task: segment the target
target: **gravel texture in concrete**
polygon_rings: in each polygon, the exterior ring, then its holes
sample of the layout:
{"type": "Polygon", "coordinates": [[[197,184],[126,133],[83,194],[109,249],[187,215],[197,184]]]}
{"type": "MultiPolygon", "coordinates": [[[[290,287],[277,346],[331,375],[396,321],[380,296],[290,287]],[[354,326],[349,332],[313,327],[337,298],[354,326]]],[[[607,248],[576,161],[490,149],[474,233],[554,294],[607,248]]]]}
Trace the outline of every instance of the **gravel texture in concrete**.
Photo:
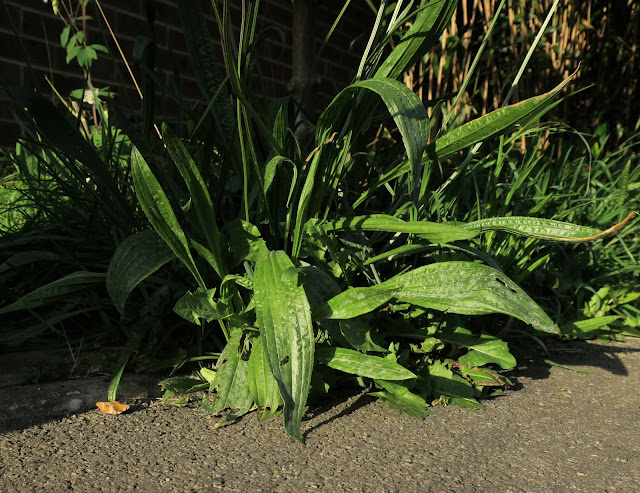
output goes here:
{"type": "MultiPolygon", "coordinates": [[[[0,438],[0,491],[214,491],[237,492],[260,491],[290,492],[323,491],[370,492],[511,492],[640,492],[640,340],[612,344],[576,343],[556,346],[550,359],[591,373],[581,373],[538,363],[518,371],[518,388],[499,398],[485,402],[483,410],[437,406],[425,421],[414,419],[365,396],[357,395],[308,410],[303,426],[306,446],[287,438],[279,417],[259,424],[254,414],[214,431],[214,421],[203,418],[197,406],[179,409],[162,407],[156,400],[134,400],[131,412],[118,416],[105,415],[95,410],[25,427],[9,422],[0,438]]],[[[10,397],[11,388],[4,388],[5,399],[10,397]]]]}

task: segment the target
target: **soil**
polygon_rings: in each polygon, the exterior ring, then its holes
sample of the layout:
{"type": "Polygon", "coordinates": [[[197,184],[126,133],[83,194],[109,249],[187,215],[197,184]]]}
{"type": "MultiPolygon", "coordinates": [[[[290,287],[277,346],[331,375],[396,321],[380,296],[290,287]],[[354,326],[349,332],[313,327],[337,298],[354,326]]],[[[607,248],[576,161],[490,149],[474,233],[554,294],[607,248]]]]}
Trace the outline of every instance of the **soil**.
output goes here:
{"type": "Polygon", "coordinates": [[[322,407],[310,408],[303,424],[305,446],[291,440],[285,435],[280,416],[260,424],[254,414],[214,431],[213,422],[204,418],[197,407],[168,408],[151,399],[135,401],[131,412],[117,416],[101,414],[98,409],[25,427],[12,423],[0,437],[0,491],[137,491],[244,492],[248,491],[445,492],[548,492],[552,491],[615,492],[640,491],[640,395],[640,340],[630,340],[620,343],[574,343],[555,346],[550,357],[554,362],[587,370],[588,374],[539,363],[517,370],[518,388],[497,399],[485,401],[483,410],[437,406],[426,420],[417,420],[363,395],[352,395],[322,407]]]}

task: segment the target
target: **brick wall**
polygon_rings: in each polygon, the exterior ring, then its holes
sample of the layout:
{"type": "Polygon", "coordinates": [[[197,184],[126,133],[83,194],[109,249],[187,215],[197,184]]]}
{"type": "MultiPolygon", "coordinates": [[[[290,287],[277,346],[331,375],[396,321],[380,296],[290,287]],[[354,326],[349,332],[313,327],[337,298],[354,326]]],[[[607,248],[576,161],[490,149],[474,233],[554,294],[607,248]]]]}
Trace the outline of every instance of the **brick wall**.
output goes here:
{"type": "MultiPolygon", "coordinates": [[[[51,93],[44,76],[51,80],[59,93],[66,96],[71,90],[82,87],[82,72],[75,61],[68,65],[65,60],[66,52],[60,45],[59,36],[65,24],[53,14],[50,3],[45,3],[41,0],[3,0],[6,11],[0,14],[0,75],[7,86],[36,87],[45,93],[51,93]]],[[[162,79],[167,85],[178,84],[190,102],[199,100],[200,94],[193,74],[181,28],[176,1],[168,0],[102,0],[101,4],[125,54],[131,64],[135,37],[141,35],[154,39],[157,45],[156,68],[162,79]]],[[[364,45],[373,21],[373,15],[364,2],[353,2],[349,14],[342,21],[325,50],[315,73],[328,83],[324,87],[333,87],[333,92],[349,83],[356,71],[364,45]],[[359,37],[358,41],[351,47],[352,42],[359,37]]],[[[261,0],[260,9],[263,25],[275,27],[261,46],[261,66],[267,92],[274,98],[287,95],[287,83],[291,76],[291,0],[261,0]]],[[[96,7],[91,4],[89,13],[95,18],[88,22],[88,42],[108,45],[111,55],[100,54],[92,69],[93,84],[97,87],[110,86],[118,91],[120,101],[134,113],[139,112],[141,103],[114,44],[104,26],[96,7]]],[[[315,0],[314,13],[316,46],[319,46],[344,2],[336,0],[315,0]]],[[[13,120],[8,102],[0,102],[0,145],[11,145],[18,134],[18,128],[13,120]]],[[[217,27],[214,22],[210,3],[203,0],[203,9],[209,21],[209,29],[216,47],[220,50],[217,27]]],[[[173,115],[176,105],[167,96],[159,98],[157,105],[158,114],[168,116],[173,115]]],[[[237,18],[240,2],[235,2],[235,13],[237,18]]],[[[133,69],[140,82],[139,72],[133,69]]]]}

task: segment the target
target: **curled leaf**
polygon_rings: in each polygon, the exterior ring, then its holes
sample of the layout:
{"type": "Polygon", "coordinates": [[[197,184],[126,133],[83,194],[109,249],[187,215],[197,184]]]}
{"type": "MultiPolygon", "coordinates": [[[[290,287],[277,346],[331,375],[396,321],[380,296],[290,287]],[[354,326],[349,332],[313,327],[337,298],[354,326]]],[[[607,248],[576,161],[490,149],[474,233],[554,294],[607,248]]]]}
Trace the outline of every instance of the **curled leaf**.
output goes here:
{"type": "Polygon", "coordinates": [[[96,404],[102,413],[106,414],[117,415],[121,414],[126,411],[130,408],[130,404],[124,404],[117,401],[111,401],[107,402],[97,402],[96,404]]]}

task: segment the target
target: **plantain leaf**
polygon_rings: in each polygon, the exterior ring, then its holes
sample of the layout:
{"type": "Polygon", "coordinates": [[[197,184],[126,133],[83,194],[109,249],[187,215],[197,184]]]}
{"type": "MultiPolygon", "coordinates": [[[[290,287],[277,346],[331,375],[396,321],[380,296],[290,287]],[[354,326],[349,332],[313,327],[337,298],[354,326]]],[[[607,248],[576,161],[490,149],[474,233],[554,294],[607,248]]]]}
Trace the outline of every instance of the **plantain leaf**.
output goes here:
{"type": "Polygon", "coordinates": [[[106,287],[119,312],[123,315],[125,303],[130,293],[139,283],[175,257],[174,253],[157,233],[151,230],[147,230],[135,234],[126,239],[119,245],[110,262],[106,276],[106,287]]]}
{"type": "Polygon", "coordinates": [[[474,391],[471,383],[453,372],[440,362],[436,361],[428,367],[429,379],[430,379],[432,396],[436,397],[445,396],[449,402],[462,407],[473,408],[479,408],[484,407],[474,399],[474,391]]]}
{"type": "Polygon", "coordinates": [[[200,319],[205,319],[207,322],[228,317],[231,313],[229,306],[221,302],[214,301],[213,297],[217,288],[207,289],[198,288],[194,293],[187,291],[177,302],[173,311],[186,320],[197,325],[200,323],[200,319]]]}
{"type": "Polygon", "coordinates": [[[617,224],[605,231],[601,231],[595,228],[577,225],[570,223],[547,219],[530,217],[523,217],[517,216],[488,218],[464,224],[459,224],[460,229],[474,230],[480,232],[495,230],[501,230],[520,235],[552,240],[557,241],[577,242],[593,240],[612,232],[618,231],[635,213],[631,213],[623,223],[617,224]]]}
{"type": "Polygon", "coordinates": [[[202,404],[203,412],[212,415],[225,414],[224,418],[216,425],[218,426],[230,419],[234,419],[245,414],[250,410],[253,400],[249,390],[248,375],[248,362],[240,357],[242,330],[235,330],[231,335],[217,363],[216,377],[210,388],[210,392],[204,396],[202,404]]]}
{"type": "Polygon", "coordinates": [[[326,318],[331,319],[351,319],[370,312],[376,309],[394,297],[399,291],[399,289],[387,289],[376,286],[366,287],[350,288],[327,301],[326,303],[318,307],[313,313],[314,320],[318,320],[326,318]]]}
{"type": "Polygon", "coordinates": [[[397,276],[378,286],[402,289],[396,297],[399,301],[407,302],[421,307],[468,315],[476,315],[494,313],[503,313],[517,318],[544,332],[558,333],[559,329],[537,304],[519,287],[510,279],[494,268],[472,262],[452,261],[427,265],[397,276]]]}
{"type": "Polygon", "coordinates": [[[136,195],[145,214],[156,231],[188,269],[201,287],[206,286],[196,266],[188,246],[184,232],[180,226],[166,195],[144,159],[136,147],[133,147],[131,157],[132,173],[136,195]]]}
{"type": "Polygon", "coordinates": [[[414,417],[424,419],[430,414],[427,410],[428,405],[422,397],[413,393],[406,387],[400,384],[392,382],[388,382],[381,380],[376,380],[376,384],[380,385],[385,390],[381,392],[373,392],[368,394],[377,397],[384,401],[390,408],[400,410],[414,417]]]}
{"type": "Polygon", "coordinates": [[[478,344],[471,346],[469,352],[459,358],[461,364],[477,367],[490,363],[495,363],[504,369],[514,368],[517,364],[515,357],[509,351],[507,343],[497,338],[490,338],[490,339],[481,340],[478,344]]]}
{"type": "Polygon", "coordinates": [[[497,110],[448,132],[438,139],[427,150],[428,155],[435,153],[437,158],[441,158],[477,143],[501,135],[518,124],[525,124],[545,109],[556,95],[575,77],[574,73],[549,92],[497,110]]]}
{"type": "Polygon", "coordinates": [[[407,222],[392,216],[380,214],[348,217],[323,224],[322,227],[327,231],[355,230],[376,231],[383,231],[397,233],[409,233],[416,234],[427,239],[433,243],[449,243],[454,241],[471,239],[480,233],[472,228],[462,228],[447,224],[424,221],[415,221],[407,222]]]}
{"type": "Polygon", "coordinates": [[[459,358],[459,362],[465,365],[474,366],[482,366],[488,363],[495,363],[504,369],[509,369],[515,367],[517,363],[515,358],[509,351],[507,343],[500,339],[488,334],[483,333],[476,337],[470,330],[460,327],[456,327],[453,331],[437,332],[434,336],[443,342],[465,347],[469,349],[468,353],[459,358]]]}
{"type": "Polygon", "coordinates": [[[102,284],[105,279],[105,274],[84,271],[80,271],[68,275],[38,288],[22,297],[16,301],[0,309],[0,314],[10,313],[19,310],[36,308],[57,300],[63,299],[67,295],[74,292],[87,289],[92,286],[102,284]]]}
{"type": "Polygon", "coordinates": [[[400,132],[407,155],[408,163],[415,176],[420,165],[421,157],[427,144],[429,135],[429,118],[426,110],[421,100],[405,85],[396,80],[387,78],[375,78],[357,82],[349,86],[339,93],[323,113],[318,121],[316,134],[318,146],[322,145],[323,141],[329,133],[335,122],[339,121],[346,103],[351,101],[357,89],[366,89],[375,93],[382,99],[397,126],[400,132]]]}
{"type": "Polygon", "coordinates": [[[277,382],[273,376],[269,367],[261,337],[252,339],[252,349],[249,361],[249,388],[256,405],[263,410],[259,418],[261,420],[267,419],[276,413],[282,402],[277,382]]]}
{"type": "Polygon", "coordinates": [[[214,207],[205,183],[198,169],[181,140],[176,137],[164,123],[163,128],[163,141],[171,157],[187,185],[197,221],[200,231],[207,240],[207,245],[212,256],[210,263],[221,279],[227,274],[222,254],[221,236],[217,225],[214,207]]]}
{"type": "Polygon", "coordinates": [[[299,270],[295,269],[289,257],[283,251],[269,251],[259,256],[256,263],[254,275],[254,299],[256,314],[256,323],[259,329],[270,369],[278,385],[284,404],[284,419],[286,432],[295,439],[302,442],[300,424],[310,388],[315,342],[310,310],[308,300],[299,278],[299,270]]]}
{"type": "Polygon", "coordinates": [[[387,380],[403,380],[417,378],[413,373],[389,358],[384,358],[376,356],[368,355],[350,349],[331,347],[317,347],[315,356],[316,360],[334,369],[364,377],[387,380]]]}

